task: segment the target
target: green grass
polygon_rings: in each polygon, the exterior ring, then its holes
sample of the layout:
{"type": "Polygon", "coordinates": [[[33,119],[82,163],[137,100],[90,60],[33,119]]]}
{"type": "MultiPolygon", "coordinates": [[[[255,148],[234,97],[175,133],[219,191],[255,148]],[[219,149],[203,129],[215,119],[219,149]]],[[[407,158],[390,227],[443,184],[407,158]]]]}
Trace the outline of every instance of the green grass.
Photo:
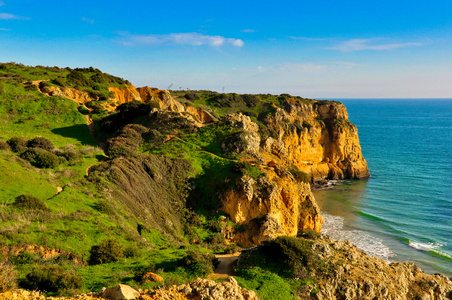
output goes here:
{"type": "Polygon", "coordinates": [[[254,268],[241,270],[237,273],[235,277],[239,285],[247,289],[255,290],[260,299],[265,300],[271,300],[275,299],[286,300],[294,300],[298,298],[291,293],[292,287],[288,282],[286,278],[283,278],[276,274],[260,268],[255,266],[254,268]]]}
{"type": "Polygon", "coordinates": [[[56,193],[56,187],[43,177],[40,170],[33,167],[28,166],[12,155],[10,154],[0,154],[0,203],[9,204],[13,202],[14,198],[22,194],[30,194],[42,199],[46,199],[52,196],[56,193]]]}

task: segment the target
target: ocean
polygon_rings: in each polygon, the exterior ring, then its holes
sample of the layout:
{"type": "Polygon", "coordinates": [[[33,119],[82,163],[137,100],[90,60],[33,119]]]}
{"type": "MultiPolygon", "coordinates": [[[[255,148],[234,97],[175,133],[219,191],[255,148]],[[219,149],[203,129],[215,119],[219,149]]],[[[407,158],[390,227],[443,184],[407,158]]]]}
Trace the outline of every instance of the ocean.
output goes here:
{"type": "Polygon", "coordinates": [[[359,248],[374,256],[384,259],[389,262],[414,262],[427,273],[439,273],[452,277],[452,99],[337,99],[346,105],[349,116],[349,120],[357,126],[363,156],[367,160],[371,178],[354,181],[349,180],[337,182],[337,186],[331,189],[314,191],[315,197],[325,218],[323,231],[335,239],[349,240],[359,248]]]}

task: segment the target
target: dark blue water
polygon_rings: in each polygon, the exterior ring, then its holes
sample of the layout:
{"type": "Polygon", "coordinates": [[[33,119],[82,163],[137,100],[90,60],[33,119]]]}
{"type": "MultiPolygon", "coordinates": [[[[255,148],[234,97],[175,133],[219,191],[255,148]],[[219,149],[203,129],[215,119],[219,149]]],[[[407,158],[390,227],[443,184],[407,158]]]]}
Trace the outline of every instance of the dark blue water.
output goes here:
{"type": "Polygon", "coordinates": [[[316,191],[315,195],[326,217],[325,231],[335,238],[350,240],[369,253],[389,261],[411,261],[416,263],[427,272],[452,276],[452,99],[444,100],[401,100],[375,99],[355,100],[339,99],[347,107],[350,121],[357,126],[363,155],[367,161],[371,176],[367,181],[347,182],[331,190],[316,191]]]}

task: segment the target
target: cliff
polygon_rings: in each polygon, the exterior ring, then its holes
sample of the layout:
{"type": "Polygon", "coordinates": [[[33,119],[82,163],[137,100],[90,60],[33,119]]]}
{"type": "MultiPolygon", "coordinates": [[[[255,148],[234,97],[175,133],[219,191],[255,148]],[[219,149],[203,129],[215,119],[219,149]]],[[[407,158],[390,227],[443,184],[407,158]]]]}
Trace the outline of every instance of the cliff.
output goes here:
{"type": "MultiPolygon", "coordinates": [[[[212,154],[226,158],[233,159],[234,163],[247,163],[249,167],[259,168],[260,175],[256,177],[250,176],[245,172],[233,178],[234,186],[216,192],[219,202],[219,209],[227,214],[236,225],[223,227],[222,231],[227,240],[248,246],[282,235],[293,236],[306,229],[320,231],[323,220],[308,183],[329,179],[355,179],[369,176],[366,162],[362,156],[356,126],[349,122],[347,112],[343,104],[337,102],[309,100],[295,97],[284,97],[270,103],[266,100],[253,95],[243,96],[207,95],[208,99],[199,104],[180,96],[175,99],[168,91],[148,87],[136,88],[128,83],[125,87],[110,87],[111,97],[103,106],[113,111],[117,106],[134,101],[142,102],[158,109],[146,126],[167,135],[164,141],[172,143],[175,137],[184,139],[180,133],[208,126],[215,128],[224,126],[236,132],[226,135],[219,136],[220,151],[212,154]],[[225,114],[214,107],[219,104],[222,109],[228,108],[232,113],[225,114]],[[242,110],[233,108],[244,100],[246,110],[242,110]],[[253,108],[259,116],[255,119],[242,113],[253,113],[253,108]],[[170,120],[171,128],[167,130],[168,124],[162,124],[164,119],[170,120]]],[[[82,93],[66,88],[47,87],[41,91],[50,95],[63,93],[69,98],[80,103],[95,100],[82,93]]]]}
{"type": "Polygon", "coordinates": [[[268,116],[265,122],[270,129],[278,133],[277,141],[269,139],[265,142],[268,151],[275,155],[279,165],[286,165],[294,164],[302,171],[308,174],[313,182],[325,179],[355,179],[369,176],[367,164],[362,155],[356,126],[349,121],[345,106],[338,102],[325,101],[305,102],[294,99],[287,99],[283,108],[276,108],[275,114],[268,116]]]}

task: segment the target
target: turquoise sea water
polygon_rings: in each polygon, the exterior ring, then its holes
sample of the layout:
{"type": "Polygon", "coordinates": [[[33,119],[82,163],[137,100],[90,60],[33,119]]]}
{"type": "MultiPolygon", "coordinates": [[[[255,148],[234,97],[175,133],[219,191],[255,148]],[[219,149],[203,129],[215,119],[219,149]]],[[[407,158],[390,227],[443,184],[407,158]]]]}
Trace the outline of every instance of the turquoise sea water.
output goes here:
{"type": "Polygon", "coordinates": [[[440,273],[452,277],[452,99],[402,99],[338,99],[347,107],[350,121],[357,126],[363,154],[368,163],[371,177],[366,180],[340,182],[338,187],[327,190],[314,191],[314,194],[326,219],[323,230],[334,238],[350,240],[360,248],[371,254],[391,262],[408,261],[414,262],[428,273],[440,273]]]}

